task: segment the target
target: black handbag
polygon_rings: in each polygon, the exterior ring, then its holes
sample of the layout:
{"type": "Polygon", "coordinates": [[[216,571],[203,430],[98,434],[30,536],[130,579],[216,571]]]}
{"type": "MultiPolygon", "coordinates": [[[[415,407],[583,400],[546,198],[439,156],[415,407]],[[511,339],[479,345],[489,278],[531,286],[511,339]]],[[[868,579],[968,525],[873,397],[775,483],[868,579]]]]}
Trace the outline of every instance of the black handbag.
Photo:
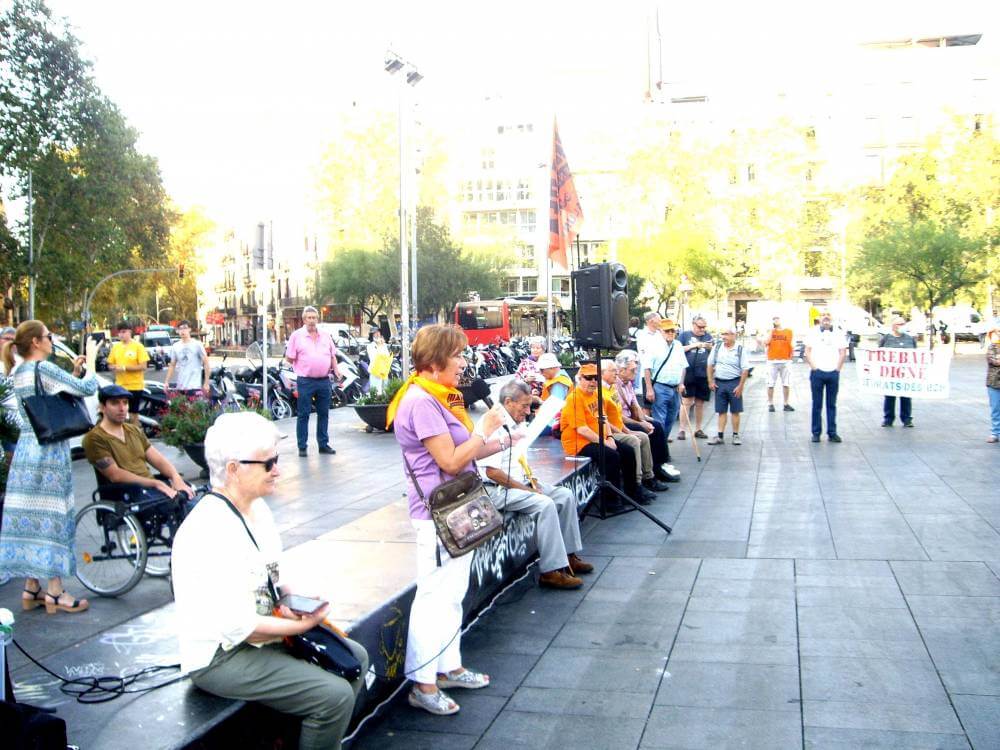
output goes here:
{"type": "MultiPolygon", "coordinates": [[[[361,676],[361,664],[348,645],[345,638],[333,624],[325,622],[299,635],[284,637],[284,642],[290,654],[340,676],[350,682],[361,676]]],[[[259,547],[243,516],[228,498],[216,492],[208,492],[212,495],[224,501],[241,522],[251,541],[259,551],[259,547]]],[[[269,574],[267,580],[269,593],[275,603],[276,614],[278,595],[269,574]]]]}
{"type": "Polygon", "coordinates": [[[47,394],[42,389],[38,362],[35,371],[35,394],[23,399],[24,408],[38,443],[45,445],[59,442],[88,433],[94,426],[83,398],[66,392],[47,394]]]}

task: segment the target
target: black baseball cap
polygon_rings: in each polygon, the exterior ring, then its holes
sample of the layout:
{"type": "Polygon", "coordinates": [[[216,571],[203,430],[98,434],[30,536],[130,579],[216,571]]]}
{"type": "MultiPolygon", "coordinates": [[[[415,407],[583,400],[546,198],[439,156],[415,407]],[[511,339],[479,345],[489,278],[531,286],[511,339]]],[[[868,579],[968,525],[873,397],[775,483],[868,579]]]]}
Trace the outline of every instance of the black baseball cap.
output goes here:
{"type": "Polygon", "coordinates": [[[131,393],[120,385],[113,384],[99,388],[98,395],[99,402],[103,404],[109,400],[113,399],[126,398],[126,399],[131,397],[131,393]]]}

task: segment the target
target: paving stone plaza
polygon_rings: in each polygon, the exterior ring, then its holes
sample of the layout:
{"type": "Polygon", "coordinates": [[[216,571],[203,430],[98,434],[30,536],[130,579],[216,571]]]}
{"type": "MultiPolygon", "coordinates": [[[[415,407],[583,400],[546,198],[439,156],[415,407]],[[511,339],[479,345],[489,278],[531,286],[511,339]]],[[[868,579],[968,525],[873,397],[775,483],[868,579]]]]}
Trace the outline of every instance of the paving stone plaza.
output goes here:
{"type": "MultiPolygon", "coordinates": [[[[598,567],[580,591],[541,591],[530,576],[507,591],[463,639],[464,663],[493,675],[489,689],[455,695],[463,709],[454,717],[433,717],[407,707],[404,693],[362,728],[351,748],[862,748],[997,748],[1000,736],[1000,448],[985,443],[989,430],[982,354],[970,352],[954,359],[949,401],[914,403],[915,429],[881,428],[881,398],[857,395],[853,373],[845,373],[839,401],[842,444],[810,443],[807,370],[794,366],[792,413],[768,413],[762,376],[750,379],[740,445],[702,446],[703,461],[697,463],[690,441],[675,441],[670,448],[684,478],[649,507],[674,529],[671,537],[638,514],[584,522],[584,556],[598,567]]],[[[283,482],[271,504],[286,547],[294,547],[399,499],[404,484],[398,450],[391,435],[366,435],[351,409],[330,415],[337,455],[297,459],[292,439],[281,446],[283,482]]],[[[90,612],[75,618],[19,616],[18,640],[42,660],[169,601],[169,588],[164,580],[147,579],[121,600],[93,600],[90,612]]],[[[9,653],[16,682],[28,686],[37,675],[19,653],[9,653]]],[[[89,466],[76,461],[74,472],[81,504],[95,483],[89,466]]],[[[19,609],[20,581],[0,587],[0,606],[19,609]]]]}

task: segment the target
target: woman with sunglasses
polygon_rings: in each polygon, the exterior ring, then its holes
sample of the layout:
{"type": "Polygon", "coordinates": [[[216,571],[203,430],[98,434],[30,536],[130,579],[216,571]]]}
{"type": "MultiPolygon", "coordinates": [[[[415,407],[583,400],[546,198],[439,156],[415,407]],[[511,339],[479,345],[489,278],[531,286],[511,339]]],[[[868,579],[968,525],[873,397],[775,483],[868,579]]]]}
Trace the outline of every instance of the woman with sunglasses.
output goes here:
{"type": "Polygon", "coordinates": [[[11,374],[17,399],[21,429],[9,472],[0,533],[0,584],[16,577],[25,577],[21,608],[28,611],[44,605],[47,614],[82,612],[89,607],[87,600],[78,600],[63,589],[63,578],[75,575],[76,565],[73,545],[75,533],[75,502],[72,484],[72,465],[68,440],[40,446],[24,409],[23,400],[36,392],[36,370],[43,390],[47,394],[66,392],[80,397],[96,393],[98,383],[93,374],[81,378],[85,357],[78,356],[71,374],[48,360],[53,350],[52,335],[42,321],[28,320],[18,326],[13,341],[5,343],[1,355],[7,373],[11,374]],[[15,350],[22,362],[16,364],[15,350]],[[42,579],[48,583],[42,591],[42,579]]]}
{"type": "Polygon", "coordinates": [[[296,613],[277,603],[275,595],[292,593],[280,579],[281,539],[264,497],[272,493],[279,475],[277,445],[280,434],[272,422],[251,411],[222,414],[207,432],[204,446],[213,491],[205,495],[182,523],[172,547],[172,571],[179,630],[181,666],[197,687],[216,695],[237,700],[256,701],[284,713],[302,717],[299,748],[339,748],[368,666],[367,652],[360,644],[347,640],[351,650],[361,665],[361,676],[352,682],[287,653],[281,638],[304,633],[322,622],[330,606],[325,603],[309,614],[296,613]]]}

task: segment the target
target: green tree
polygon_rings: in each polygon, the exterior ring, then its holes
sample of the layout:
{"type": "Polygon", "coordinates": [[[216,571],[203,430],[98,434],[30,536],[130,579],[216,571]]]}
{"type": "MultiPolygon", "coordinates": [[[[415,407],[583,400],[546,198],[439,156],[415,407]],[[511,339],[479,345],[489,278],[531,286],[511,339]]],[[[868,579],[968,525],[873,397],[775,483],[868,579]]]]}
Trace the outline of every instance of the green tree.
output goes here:
{"type": "Polygon", "coordinates": [[[982,263],[991,247],[997,245],[997,238],[967,237],[956,224],[941,224],[925,219],[914,221],[902,221],[883,227],[881,233],[866,240],[855,263],[869,275],[879,275],[887,281],[886,286],[899,285],[915,300],[920,300],[928,311],[941,304],[953,302],[959,292],[970,288],[983,279],[982,263]]]}
{"type": "MultiPolygon", "coordinates": [[[[435,222],[433,210],[422,205],[418,210],[417,225],[418,272],[418,304],[421,317],[443,312],[447,315],[459,301],[465,300],[469,291],[477,291],[483,299],[499,297],[502,286],[504,259],[466,250],[454,242],[447,227],[443,224],[435,222]]],[[[398,241],[387,246],[387,251],[396,259],[399,255],[398,241]]]]}
{"type": "MultiPolygon", "coordinates": [[[[355,109],[344,115],[334,125],[335,134],[324,149],[316,175],[317,208],[327,229],[330,246],[334,253],[343,248],[382,249],[385,236],[398,233],[399,185],[399,146],[396,113],[364,111],[355,109]]],[[[416,138],[412,132],[407,144],[418,192],[418,204],[443,207],[446,195],[443,174],[446,157],[439,137],[424,128],[416,138]]]]}
{"type": "MultiPolygon", "coordinates": [[[[136,149],[137,135],[112,102],[104,97],[90,76],[90,65],[80,56],[79,43],[62,25],[56,23],[42,0],[15,0],[0,18],[0,178],[4,178],[3,197],[26,198],[28,170],[33,176],[34,218],[34,269],[27,269],[27,222],[8,224],[0,240],[13,248],[0,274],[13,283],[32,270],[37,280],[36,313],[57,329],[64,329],[81,311],[84,292],[110,271],[162,265],[172,217],[155,160],[136,149]]],[[[138,297],[143,282],[123,283],[104,290],[95,303],[96,311],[121,309],[117,296],[138,297]]]]}
{"type": "Polygon", "coordinates": [[[399,293],[399,263],[390,259],[387,252],[364,249],[347,249],[337,252],[333,259],[323,264],[317,293],[320,299],[358,305],[370,326],[376,324],[379,313],[389,312],[399,293]]]}

